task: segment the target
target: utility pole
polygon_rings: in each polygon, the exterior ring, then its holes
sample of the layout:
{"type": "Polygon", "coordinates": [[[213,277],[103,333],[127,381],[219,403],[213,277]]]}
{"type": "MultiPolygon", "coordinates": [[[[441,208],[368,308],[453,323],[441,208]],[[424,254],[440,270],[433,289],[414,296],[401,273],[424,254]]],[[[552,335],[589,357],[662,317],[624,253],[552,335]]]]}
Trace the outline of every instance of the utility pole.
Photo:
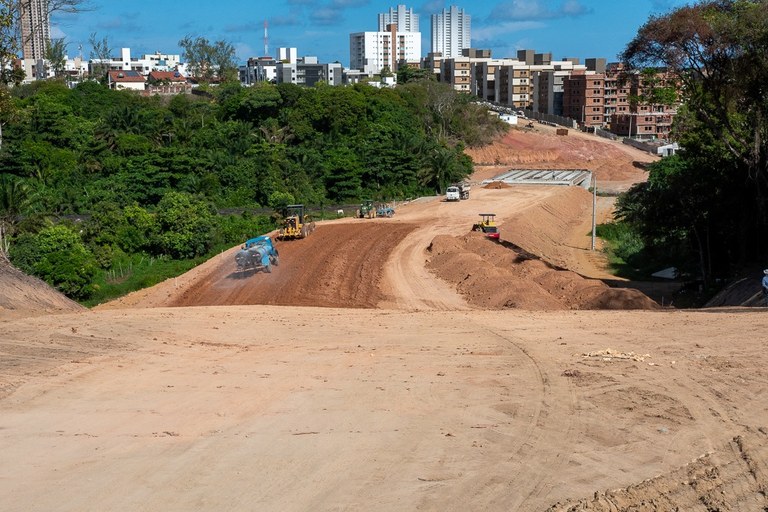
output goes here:
{"type": "Polygon", "coordinates": [[[596,191],[597,187],[596,182],[596,176],[593,170],[592,173],[593,196],[592,213],[592,227],[591,250],[593,251],[595,250],[596,240],[596,191]]]}

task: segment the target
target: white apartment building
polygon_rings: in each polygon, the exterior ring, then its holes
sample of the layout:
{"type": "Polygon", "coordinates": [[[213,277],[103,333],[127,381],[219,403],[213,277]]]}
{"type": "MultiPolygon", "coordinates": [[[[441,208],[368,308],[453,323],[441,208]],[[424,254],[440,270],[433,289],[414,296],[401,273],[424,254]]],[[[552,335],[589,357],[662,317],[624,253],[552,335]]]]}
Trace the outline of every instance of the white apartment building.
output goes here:
{"type": "MultiPolygon", "coordinates": [[[[152,71],[178,71],[186,75],[186,65],[181,63],[180,55],[164,54],[158,51],[154,54],[144,55],[140,58],[132,57],[130,48],[122,48],[119,57],[113,57],[106,61],[109,70],[136,71],[146,76],[152,71]]],[[[90,65],[103,63],[98,59],[93,59],[90,65]]]]}
{"type": "Polygon", "coordinates": [[[297,48],[292,48],[282,47],[278,49],[278,56],[277,60],[281,62],[288,63],[296,63],[298,60],[297,52],[297,48]]]}
{"type": "Polygon", "coordinates": [[[449,9],[443,9],[441,13],[432,15],[431,18],[431,53],[441,52],[444,59],[456,58],[462,56],[462,50],[471,48],[471,16],[465,13],[464,10],[452,5],[449,9]]]}
{"type": "Polygon", "coordinates": [[[392,29],[391,33],[387,31],[373,32],[362,32],[350,34],[350,68],[360,70],[371,76],[380,73],[385,67],[394,73],[401,63],[418,63],[421,55],[421,32],[400,32],[392,29]]]}
{"type": "Polygon", "coordinates": [[[297,61],[292,63],[284,62],[277,62],[276,67],[276,79],[277,83],[291,83],[310,87],[320,82],[335,86],[343,84],[343,66],[339,63],[320,63],[316,56],[306,56],[297,59],[297,61]]]}
{"type": "Polygon", "coordinates": [[[399,5],[395,8],[390,8],[388,12],[378,14],[378,31],[383,32],[388,31],[387,28],[390,24],[396,24],[398,32],[420,32],[419,27],[419,15],[414,13],[412,8],[408,9],[405,5],[399,5]]]}

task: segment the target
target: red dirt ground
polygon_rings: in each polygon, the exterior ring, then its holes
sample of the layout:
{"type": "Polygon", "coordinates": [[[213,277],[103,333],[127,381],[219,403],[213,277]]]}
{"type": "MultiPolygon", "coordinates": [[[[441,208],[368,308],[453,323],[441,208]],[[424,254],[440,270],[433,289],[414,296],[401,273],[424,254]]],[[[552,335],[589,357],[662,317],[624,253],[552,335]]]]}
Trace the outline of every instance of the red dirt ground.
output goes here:
{"type": "Polygon", "coordinates": [[[404,224],[366,222],[362,219],[361,223],[328,225],[321,225],[306,239],[276,242],[281,264],[270,274],[262,272],[237,272],[234,258],[228,258],[214,271],[180,294],[170,305],[175,306],[241,305],[267,304],[271,305],[373,308],[384,298],[379,288],[384,263],[394,248],[415,226],[404,224]]]}

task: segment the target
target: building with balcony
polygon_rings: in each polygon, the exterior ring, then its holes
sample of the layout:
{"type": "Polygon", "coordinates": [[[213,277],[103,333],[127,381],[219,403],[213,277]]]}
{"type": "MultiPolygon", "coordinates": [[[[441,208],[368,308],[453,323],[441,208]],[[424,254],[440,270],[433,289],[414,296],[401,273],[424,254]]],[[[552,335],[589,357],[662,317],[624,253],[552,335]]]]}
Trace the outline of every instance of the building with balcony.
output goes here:
{"type": "Polygon", "coordinates": [[[472,92],[471,87],[472,83],[471,60],[469,57],[457,57],[455,58],[449,58],[442,61],[440,75],[442,82],[450,84],[456,91],[468,93],[472,92]]]}
{"type": "Polygon", "coordinates": [[[160,52],[153,54],[146,54],[139,58],[132,57],[130,48],[122,48],[119,56],[112,57],[108,60],[92,59],[90,62],[92,71],[95,66],[104,65],[110,71],[114,70],[127,71],[135,71],[147,77],[151,71],[178,71],[186,75],[186,66],[181,61],[180,55],[168,54],[164,54],[160,52]]]}
{"type": "Polygon", "coordinates": [[[299,57],[296,62],[292,63],[286,62],[277,62],[276,67],[276,83],[291,83],[304,86],[313,86],[320,82],[323,82],[329,85],[341,85],[343,82],[343,66],[339,63],[319,63],[317,57],[311,56],[299,57]]]}
{"type": "Polygon", "coordinates": [[[568,117],[575,120],[585,127],[603,127],[605,123],[605,74],[587,70],[572,73],[569,77],[564,78],[563,111],[563,116],[568,117]]]}
{"type": "Polygon", "coordinates": [[[439,13],[431,16],[431,53],[440,52],[445,59],[462,57],[462,50],[466,49],[471,47],[471,16],[465,13],[464,10],[451,5],[448,9],[444,9],[439,13]]]}
{"type": "Polygon", "coordinates": [[[20,0],[18,4],[19,8],[19,25],[24,69],[28,80],[41,79],[46,78],[46,71],[44,62],[46,50],[50,42],[50,23],[47,0],[20,0]]]}
{"type": "Polygon", "coordinates": [[[419,25],[419,15],[414,13],[412,8],[408,8],[404,5],[399,5],[395,8],[390,8],[387,12],[378,14],[378,31],[383,32],[388,31],[388,26],[395,23],[397,32],[420,32],[419,25]]]}
{"type": "Polygon", "coordinates": [[[350,68],[362,71],[370,76],[381,73],[385,69],[395,72],[401,64],[418,64],[420,60],[421,48],[421,34],[417,32],[398,32],[394,24],[389,24],[389,31],[379,32],[362,32],[350,34],[350,68]]]}
{"type": "MultiPolygon", "coordinates": [[[[248,86],[263,82],[272,83],[277,83],[277,67],[278,61],[271,57],[259,57],[257,58],[249,58],[244,66],[239,66],[239,74],[241,83],[248,86]]],[[[285,60],[279,61],[288,64],[291,61],[285,60]]]]}

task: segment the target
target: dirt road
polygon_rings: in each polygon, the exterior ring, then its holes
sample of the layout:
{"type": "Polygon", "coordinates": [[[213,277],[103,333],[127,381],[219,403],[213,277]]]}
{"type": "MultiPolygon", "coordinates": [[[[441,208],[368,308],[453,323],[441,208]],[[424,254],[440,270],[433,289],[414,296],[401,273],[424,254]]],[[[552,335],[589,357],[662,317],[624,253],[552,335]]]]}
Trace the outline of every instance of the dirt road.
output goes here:
{"type": "MultiPolygon", "coordinates": [[[[764,510],[768,506],[766,472],[768,465],[768,359],[764,344],[768,315],[753,309],[620,311],[568,310],[579,293],[599,287],[603,261],[589,250],[584,230],[590,195],[575,189],[523,187],[494,190],[473,189],[471,200],[448,204],[431,197],[399,208],[394,219],[344,220],[321,225],[309,239],[280,245],[281,265],[272,273],[233,277],[233,248],[185,275],[87,312],[45,316],[38,309],[34,287],[12,296],[13,315],[0,311],[0,491],[3,511],[187,511],[254,510],[277,511],[403,510],[574,511],[764,510]],[[515,279],[502,287],[543,305],[556,298],[559,310],[487,309],[477,301],[502,274],[515,279]],[[438,246],[454,251],[466,238],[467,251],[448,254],[457,261],[475,262],[460,283],[441,279],[427,267],[436,264],[438,246]],[[467,234],[478,213],[498,213],[504,247],[467,234]],[[500,268],[482,279],[474,270],[489,257],[500,268]]],[[[626,151],[610,158],[628,158],[626,151]]]]}

